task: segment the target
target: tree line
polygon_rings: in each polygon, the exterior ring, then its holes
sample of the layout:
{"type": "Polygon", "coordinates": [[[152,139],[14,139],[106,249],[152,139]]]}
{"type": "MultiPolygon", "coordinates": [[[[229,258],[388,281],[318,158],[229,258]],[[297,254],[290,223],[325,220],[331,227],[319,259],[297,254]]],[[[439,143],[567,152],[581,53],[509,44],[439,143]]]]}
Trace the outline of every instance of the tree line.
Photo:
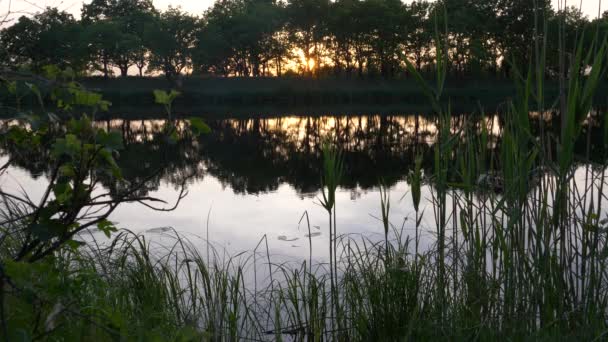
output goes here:
{"type": "Polygon", "coordinates": [[[435,2],[421,1],[405,4],[398,0],[219,0],[201,16],[195,16],[173,7],[162,12],[154,7],[151,0],[95,0],[82,6],[80,19],[56,8],[49,8],[32,16],[23,16],[0,32],[0,66],[7,68],[26,68],[35,72],[50,64],[71,69],[80,74],[96,73],[108,77],[115,75],[127,76],[130,69],[140,75],[161,73],[171,79],[181,74],[253,77],[278,76],[285,75],[394,78],[406,75],[406,58],[422,73],[432,73],[435,67],[435,47],[438,41],[447,46],[450,75],[466,77],[508,76],[513,65],[526,67],[532,56],[536,36],[547,48],[546,68],[549,75],[558,73],[559,38],[560,27],[571,50],[579,41],[590,46],[594,34],[608,32],[608,11],[599,19],[590,20],[574,7],[558,11],[552,7],[549,0],[440,0],[435,2]]]}

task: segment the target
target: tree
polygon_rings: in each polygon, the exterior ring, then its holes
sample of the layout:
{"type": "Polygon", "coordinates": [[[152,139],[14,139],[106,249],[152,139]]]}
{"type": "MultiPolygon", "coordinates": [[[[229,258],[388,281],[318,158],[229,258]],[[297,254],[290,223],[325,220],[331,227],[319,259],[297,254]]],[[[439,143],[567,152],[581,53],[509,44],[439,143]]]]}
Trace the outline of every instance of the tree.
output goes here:
{"type": "Polygon", "coordinates": [[[344,69],[349,76],[354,68],[353,46],[354,47],[357,35],[357,23],[353,18],[356,12],[358,1],[352,0],[340,0],[331,4],[330,14],[328,20],[327,27],[329,39],[327,41],[329,50],[334,51],[331,58],[334,65],[335,74],[340,74],[344,69]]]}
{"type": "Polygon", "coordinates": [[[81,70],[84,64],[83,46],[80,39],[81,27],[74,19],[72,15],[54,8],[47,8],[44,12],[38,13],[31,18],[23,16],[19,18],[17,23],[2,30],[1,42],[12,66],[29,65],[35,71],[41,71],[43,66],[50,64],[81,70]]]}
{"type": "Polygon", "coordinates": [[[354,25],[353,23],[352,39],[354,58],[357,64],[357,68],[359,77],[363,77],[364,68],[369,69],[369,64],[365,64],[367,60],[368,62],[372,53],[370,41],[372,38],[370,34],[366,19],[366,5],[362,2],[356,2],[352,9],[354,25]]]}
{"type": "Polygon", "coordinates": [[[196,32],[198,28],[198,19],[183,12],[178,8],[169,7],[167,11],[156,17],[155,24],[146,31],[145,38],[150,44],[150,50],[151,54],[150,59],[149,69],[162,71],[169,80],[183,71],[183,70],[191,65],[191,54],[196,38],[196,32]]]}
{"type": "Polygon", "coordinates": [[[275,2],[271,0],[232,0],[218,2],[205,14],[206,22],[198,35],[195,51],[196,68],[204,72],[214,72],[225,75],[232,73],[242,76],[258,76],[267,74],[269,67],[269,63],[278,58],[286,50],[281,48],[284,41],[280,40],[281,36],[277,35],[283,24],[281,17],[282,8],[275,2]]]}
{"type": "Polygon", "coordinates": [[[94,0],[88,4],[84,4],[81,12],[83,22],[88,23],[107,19],[128,18],[132,20],[126,20],[128,21],[136,20],[137,16],[142,13],[156,13],[156,10],[151,0],[94,0]]]}
{"type": "Polygon", "coordinates": [[[124,53],[123,33],[120,31],[120,27],[111,21],[105,20],[92,23],[86,27],[85,38],[88,43],[89,50],[91,54],[91,69],[102,72],[104,77],[108,78],[112,73],[111,65],[113,60],[122,53],[124,53]]]}
{"type": "Polygon", "coordinates": [[[97,36],[92,54],[102,59],[97,61],[103,66],[104,77],[108,75],[107,69],[108,65],[116,66],[123,77],[127,76],[130,67],[136,64],[140,77],[143,73],[143,69],[147,62],[148,47],[145,38],[145,32],[149,26],[153,25],[153,18],[157,13],[151,1],[147,0],[95,0],[88,4],[84,4],[82,10],[82,23],[92,30],[106,37],[97,36]]]}
{"type": "Polygon", "coordinates": [[[287,17],[287,29],[289,30],[294,46],[300,50],[304,59],[304,70],[306,74],[312,75],[314,71],[310,68],[312,63],[317,70],[320,66],[321,43],[324,37],[325,30],[324,26],[327,23],[330,4],[328,0],[292,0],[288,2],[286,9],[287,17]]]}
{"type": "Polygon", "coordinates": [[[178,8],[169,7],[167,11],[156,17],[154,25],[148,28],[145,35],[145,39],[149,42],[151,54],[148,69],[162,71],[166,77],[170,79],[179,74],[186,68],[191,66],[191,53],[194,45],[199,24],[197,18],[186,14],[178,8]]]}
{"type": "MultiPolygon", "coordinates": [[[[336,75],[380,75],[385,78],[395,77],[405,70],[404,58],[411,60],[418,70],[432,71],[437,34],[441,44],[447,43],[448,71],[453,75],[471,75],[476,77],[492,73],[510,76],[510,66],[525,67],[541,44],[547,43],[547,69],[549,75],[555,75],[559,49],[565,40],[564,50],[571,50],[580,35],[590,49],[593,33],[579,34],[592,23],[577,10],[570,8],[555,13],[549,0],[417,0],[405,5],[401,0],[225,0],[217,0],[200,20],[173,7],[162,13],[155,10],[151,0],[93,0],[82,7],[82,18],[79,22],[65,12],[49,9],[32,17],[23,17],[15,24],[2,30],[0,36],[0,54],[13,65],[29,66],[36,70],[49,63],[81,70],[87,66],[108,76],[118,69],[124,77],[134,65],[142,76],[146,67],[149,72],[160,71],[170,78],[186,70],[225,76],[258,77],[272,75],[282,75],[286,66],[308,76],[319,76],[329,73],[336,75]],[[559,35],[565,36],[560,44],[559,35]]],[[[593,23],[593,30],[603,27],[600,20],[593,23]]]]}
{"type": "Polygon", "coordinates": [[[483,71],[495,69],[497,57],[495,51],[496,41],[495,34],[497,30],[496,21],[496,12],[497,0],[480,1],[470,0],[443,0],[435,5],[432,15],[434,21],[436,20],[441,34],[445,33],[444,26],[447,22],[447,36],[442,37],[448,41],[449,55],[451,61],[450,68],[452,72],[462,75],[480,75],[483,71]]]}
{"type": "MultiPolygon", "coordinates": [[[[0,44],[0,68],[6,68],[10,67],[10,56],[4,45],[5,44],[0,44]]],[[[3,41],[2,36],[3,31],[0,31],[0,42],[2,42],[3,41]]]]}
{"type": "Polygon", "coordinates": [[[431,7],[430,3],[426,1],[415,1],[410,6],[410,18],[412,28],[406,40],[406,53],[413,57],[415,68],[420,72],[424,62],[429,59],[428,56],[431,50],[434,31],[433,25],[429,16],[431,7]]]}
{"type": "MultiPolygon", "coordinates": [[[[535,3],[528,0],[499,0],[496,7],[498,31],[496,33],[497,48],[503,61],[501,66],[504,72],[508,77],[510,70],[510,65],[513,64],[524,67],[531,58],[534,44],[535,15],[539,16],[539,25],[548,18],[551,12],[551,5],[549,0],[535,0],[535,3]],[[532,5],[536,4],[536,8],[532,5]]],[[[539,33],[541,29],[539,26],[539,33]]]]}
{"type": "Polygon", "coordinates": [[[2,31],[2,45],[7,54],[10,56],[10,64],[14,65],[35,64],[38,56],[36,53],[36,46],[38,42],[38,35],[40,30],[40,26],[34,20],[24,16],[19,18],[17,23],[3,30],[2,31]]]}
{"type": "Polygon", "coordinates": [[[283,10],[274,0],[246,0],[244,9],[240,16],[240,30],[242,33],[240,37],[247,55],[248,55],[249,68],[252,76],[267,75],[268,63],[275,58],[280,58],[280,53],[284,51],[282,48],[285,41],[281,41],[279,36],[275,35],[275,32],[279,32],[284,26],[284,21],[282,20],[283,10]]]}
{"type": "MultiPolygon", "coordinates": [[[[559,29],[563,28],[564,37],[562,43],[567,56],[571,56],[571,53],[576,50],[577,46],[581,39],[585,39],[585,46],[590,49],[593,48],[592,42],[596,37],[596,31],[597,27],[588,30],[584,30],[588,23],[587,19],[579,9],[575,7],[569,7],[552,14],[548,20],[547,27],[547,57],[546,66],[549,73],[554,75],[559,73],[559,52],[560,47],[559,40],[560,36],[559,29]]],[[[601,35],[597,37],[600,42],[606,35],[601,35]]]]}
{"type": "Polygon", "coordinates": [[[399,67],[400,62],[403,56],[403,43],[407,34],[411,30],[409,17],[410,13],[400,0],[365,0],[362,4],[366,15],[362,21],[364,26],[370,34],[369,38],[370,46],[373,52],[374,63],[378,68],[381,75],[386,78],[394,76],[399,67]]]}

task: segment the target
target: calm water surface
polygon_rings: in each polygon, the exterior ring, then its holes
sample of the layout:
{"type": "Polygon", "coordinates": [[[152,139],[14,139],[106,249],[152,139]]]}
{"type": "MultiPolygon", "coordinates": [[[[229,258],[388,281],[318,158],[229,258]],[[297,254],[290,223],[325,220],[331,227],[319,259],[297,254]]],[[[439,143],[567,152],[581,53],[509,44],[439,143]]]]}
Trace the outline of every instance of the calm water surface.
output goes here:
{"type": "MultiPolygon", "coordinates": [[[[191,238],[193,242],[209,239],[232,254],[253,249],[263,236],[267,236],[271,254],[297,258],[309,256],[308,227],[302,215],[309,214],[314,257],[323,258],[327,252],[328,216],[318,203],[320,192],[321,154],[320,147],[325,138],[335,140],[344,152],[345,175],[337,195],[338,234],[364,235],[379,240],[384,236],[380,216],[380,197],[378,185],[382,183],[389,187],[392,201],[390,219],[396,230],[413,235],[414,213],[406,177],[413,166],[416,152],[425,155],[423,168],[429,172],[432,168],[432,150],[437,131],[433,120],[413,115],[322,116],[308,117],[286,115],[272,118],[207,120],[213,132],[197,139],[182,139],[173,143],[162,134],[163,120],[138,120],[116,119],[96,122],[99,126],[122,133],[125,145],[118,161],[126,178],[133,181],[147,180],[145,190],[148,195],[164,199],[171,204],[178,198],[180,185],[185,184],[188,194],[173,212],[158,212],[137,204],[125,204],[117,209],[110,218],[121,227],[153,236],[162,233],[164,227],[171,227],[191,238]]],[[[30,160],[10,169],[0,180],[3,189],[17,191],[22,187],[34,198],[41,195],[47,183],[46,166],[42,160],[30,160]]],[[[487,126],[493,137],[500,136],[498,117],[490,117],[479,123],[487,126]]],[[[422,209],[427,209],[426,229],[431,228],[432,214],[428,202],[423,200],[422,209]]],[[[465,122],[465,118],[454,118],[454,131],[465,122]]],[[[430,194],[427,186],[423,191],[423,199],[430,199],[430,194]]],[[[424,244],[432,241],[432,233],[428,231],[424,244]]],[[[491,139],[489,149],[495,146],[491,139]]]]}

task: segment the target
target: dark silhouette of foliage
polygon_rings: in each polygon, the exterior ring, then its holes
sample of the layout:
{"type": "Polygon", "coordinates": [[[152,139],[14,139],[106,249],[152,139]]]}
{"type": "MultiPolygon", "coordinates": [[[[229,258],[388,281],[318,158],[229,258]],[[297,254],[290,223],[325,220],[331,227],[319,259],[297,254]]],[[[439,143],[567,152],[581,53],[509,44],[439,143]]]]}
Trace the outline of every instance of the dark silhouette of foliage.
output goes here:
{"type": "Polygon", "coordinates": [[[78,21],[65,12],[50,8],[31,17],[23,17],[0,33],[0,55],[7,67],[27,68],[38,73],[47,64],[71,68],[81,74],[93,71],[108,77],[115,75],[126,76],[136,70],[139,75],[160,73],[179,83],[181,74],[253,77],[283,76],[290,74],[311,77],[366,77],[407,78],[406,57],[423,75],[435,72],[436,37],[447,43],[448,72],[451,77],[511,77],[513,64],[523,70],[532,55],[534,34],[547,41],[547,76],[555,77],[558,69],[559,27],[563,22],[567,50],[572,50],[580,36],[590,49],[595,33],[606,35],[608,16],[591,21],[575,8],[555,10],[547,0],[495,0],[442,0],[434,2],[419,0],[406,4],[398,0],[290,0],[285,2],[273,0],[218,0],[201,18],[187,14],[179,8],[170,8],[163,12],[156,10],[150,0],[95,0],[82,7],[82,19],[78,21]]]}

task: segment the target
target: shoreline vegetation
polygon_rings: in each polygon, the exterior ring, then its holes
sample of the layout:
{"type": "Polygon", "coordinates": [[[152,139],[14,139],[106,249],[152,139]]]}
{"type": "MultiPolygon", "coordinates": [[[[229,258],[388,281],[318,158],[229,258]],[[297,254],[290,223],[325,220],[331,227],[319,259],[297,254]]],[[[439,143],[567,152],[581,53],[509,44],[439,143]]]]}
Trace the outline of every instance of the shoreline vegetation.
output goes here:
{"type": "MultiPolygon", "coordinates": [[[[431,107],[415,79],[394,80],[372,79],[368,80],[350,79],[274,78],[208,78],[184,77],[179,88],[182,95],[176,105],[176,111],[181,106],[197,105],[214,107],[229,106],[245,106],[268,105],[293,107],[298,106],[348,105],[374,105],[378,106],[401,105],[424,108],[431,112],[431,107]]],[[[495,107],[516,95],[517,90],[512,81],[504,79],[499,80],[487,79],[454,79],[446,82],[445,95],[457,108],[495,107]]],[[[134,78],[104,80],[102,77],[85,79],[81,82],[89,88],[99,92],[114,105],[141,105],[154,106],[153,99],[149,94],[153,89],[175,88],[175,84],[161,77],[140,79],[134,78]]],[[[548,95],[556,97],[558,93],[557,84],[552,84],[547,87],[548,95]]]]}
{"type": "MultiPolygon", "coordinates": [[[[179,89],[180,99],[174,104],[173,111],[179,116],[203,115],[216,118],[239,116],[261,117],[280,114],[310,115],[334,113],[413,114],[432,114],[433,109],[414,77],[401,80],[371,79],[367,80],[351,79],[274,78],[219,78],[183,77],[179,86],[163,77],[130,77],[106,79],[102,77],[89,77],[78,80],[87,88],[100,94],[112,104],[107,113],[100,113],[100,117],[135,118],[157,118],[165,115],[158,107],[152,94],[154,89],[179,89]]],[[[469,79],[456,78],[445,80],[443,104],[449,102],[454,113],[494,112],[517,96],[517,88],[510,79],[469,79]]],[[[601,109],[608,104],[604,95],[608,90],[608,82],[604,81],[598,87],[593,103],[601,109]]],[[[547,103],[555,102],[559,94],[559,83],[548,81],[544,90],[547,103]]],[[[31,94],[20,100],[23,105],[35,105],[38,99],[31,94]]],[[[9,105],[14,101],[3,88],[0,92],[0,100],[9,105]]],[[[10,112],[5,112],[2,116],[10,116],[10,112]]],[[[531,110],[535,109],[531,100],[531,110]]]]}

